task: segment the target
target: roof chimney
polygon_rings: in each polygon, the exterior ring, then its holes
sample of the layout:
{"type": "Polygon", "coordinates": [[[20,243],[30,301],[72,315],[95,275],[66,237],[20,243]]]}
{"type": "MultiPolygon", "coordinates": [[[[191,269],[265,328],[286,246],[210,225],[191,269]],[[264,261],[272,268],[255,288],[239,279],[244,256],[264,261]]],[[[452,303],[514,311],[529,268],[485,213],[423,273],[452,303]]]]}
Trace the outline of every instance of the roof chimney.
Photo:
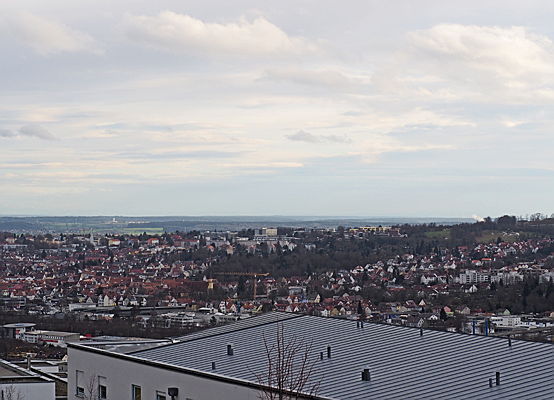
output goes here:
{"type": "Polygon", "coordinates": [[[331,347],[329,344],[327,347],[327,358],[331,358],[331,347]]]}
{"type": "Polygon", "coordinates": [[[369,381],[371,380],[369,368],[364,368],[361,375],[362,381],[369,381]]]}
{"type": "Polygon", "coordinates": [[[234,351],[233,346],[230,342],[228,345],[227,343],[227,355],[231,355],[230,356],[234,355],[234,351]]]}

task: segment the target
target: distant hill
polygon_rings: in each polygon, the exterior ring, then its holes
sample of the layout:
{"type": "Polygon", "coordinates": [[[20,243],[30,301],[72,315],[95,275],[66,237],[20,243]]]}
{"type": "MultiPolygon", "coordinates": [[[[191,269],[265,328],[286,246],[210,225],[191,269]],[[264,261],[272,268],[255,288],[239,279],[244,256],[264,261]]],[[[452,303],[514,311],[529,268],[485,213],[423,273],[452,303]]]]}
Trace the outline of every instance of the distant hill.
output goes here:
{"type": "Polygon", "coordinates": [[[339,226],[350,226],[381,225],[386,226],[408,224],[436,223],[443,225],[451,225],[467,222],[475,222],[469,218],[414,218],[392,217],[329,217],[307,216],[163,216],[126,217],[122,216],[54,216],[49,217],[37,216],[13,217],[0,217],[0,231],[7,231],[17,233],[55,232],[60,233],[98,232],[117,233],[139,233],[143,231],[158,232],[188,231],[195,230],[216,230],[221,231],[265,227],[292,227],[331,228],[339,226]]]}

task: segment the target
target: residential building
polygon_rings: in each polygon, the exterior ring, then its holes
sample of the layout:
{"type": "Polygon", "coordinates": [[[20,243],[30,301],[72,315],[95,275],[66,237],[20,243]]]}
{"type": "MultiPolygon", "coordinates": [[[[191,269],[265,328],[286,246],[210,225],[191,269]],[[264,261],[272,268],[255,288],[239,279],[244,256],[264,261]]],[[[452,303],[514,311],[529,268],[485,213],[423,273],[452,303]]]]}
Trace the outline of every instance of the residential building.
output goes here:
{"type": "Polygon", "coordinates": [[[17,366],[4,360],[0,360],[0,399],[9,400],[17,400],[21,399],[28,400],[55,400],[55,381],[26,369],[17,366]]]}
{"type": "MultiPolygon", "coordinates": [[[[88,382],[104,382],[107,398],[143,400],[169,398],[170,393],[176,393],[179,399],[203,400],[212,399],[248,400],[259,399],[260,393],[275,390],[264,383],[268,373],[267,346],[276,341],[277,333],[281,328],[285,339],[307,345],[306,354],[313,368],[298,399],[422,399],[437,398],[460,399],[514,399],[518,398],[549,399],[554,398],[554,352],[551,344],[428,330],[348,320],[275,312],[242,320],[236,323],[193,333],[179,338],[177,342],[124,353],[112,343],[110,349],[100,345],[70,344],[68,348],[69,400],[77,400],[88,382]]],[[[293,373],[300,373],[296,366],[293,373]]]]}

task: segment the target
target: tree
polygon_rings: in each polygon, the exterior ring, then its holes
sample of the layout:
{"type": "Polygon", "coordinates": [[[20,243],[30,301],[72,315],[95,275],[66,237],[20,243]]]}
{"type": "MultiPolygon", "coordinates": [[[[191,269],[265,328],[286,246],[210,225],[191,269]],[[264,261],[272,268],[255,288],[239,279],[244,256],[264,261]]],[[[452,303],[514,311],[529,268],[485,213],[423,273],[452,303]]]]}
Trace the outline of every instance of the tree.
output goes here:
{"type": "Polygon", "coordinates": [[[2,400],[25,400],[25,396],[13,385],[11,385],[0,389],[1,397],[2,400]]]}
{"type": "Polygon", "coordinates": [[[318,359],[311,354],[312,347],[311,343],[307,344],[302,340],[293,335],[289,336],[285,335],[284,326],[280,323],[277,327],[276,336],[272,344],[264,334],[263,339],[267,360],[267,370],[255,374],[259,384],[264,386],[260,389],[259,398],[262,400],[290,400],[302,398],[302,394],[316,395],[319,388],[320,382],[308,382],[318,359]]]}
{"type": "Polygon", "coordinates": [[[84,400],[94,400],[98,399],[97,389],[98,387],[98,379],[96,375],[92,375],[86,383],[84,395],[84,400]]]}

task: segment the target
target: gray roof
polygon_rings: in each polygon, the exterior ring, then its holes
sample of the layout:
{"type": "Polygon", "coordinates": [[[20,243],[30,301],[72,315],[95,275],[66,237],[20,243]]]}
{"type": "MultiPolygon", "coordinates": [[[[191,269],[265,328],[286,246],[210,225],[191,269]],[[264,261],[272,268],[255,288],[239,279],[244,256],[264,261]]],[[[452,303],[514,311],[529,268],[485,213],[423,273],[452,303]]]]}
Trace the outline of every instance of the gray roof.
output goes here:
{"type": "MultiPolygon", "coordinates": [[[[554,348],[551,344],[512,340],[512,347],[508,346],[508,339],[425,330],[422,338],[418,329],[379,324],[364,324],[364,328],[357,328],[356,321],[308,316],[298,316],[282,319],[272,313],[265,316],[269,322],[242,328],[236,324],[202,331],[183,342],[133,353],[134,357],[240,380],[258,383],[256,375],[266,370],[267,366],[263,336],[270,343],[274,342],[278,324],[283,324],[286,337],[294,337],[312,345],[312,356],[315,361],[321,352],[325,353],[324,360],[317,360],[310,382],[320,382],[318,397],[336,399],[484,399],[554,399],[554,348]],[[501,374],[501,385],[490,388],[488,382],[498,370],[501,374]],[[362,368],[370,368],[371,382],[361,381],[362,368]],[[234,343],[234,356],[225,355],[227,343],[234,343]],[[332,357],[327,359],[326,348],[329,343],[332,347],[332,357]],[[217,370],[211,371],[211,362],[216,362],[217,370]]],[[[251,319],[260,321],[263,316],[251,319]]]]}
{"type": "Polygon", "coordinates": [[[300,315],[286,312],[271,312],[238,320],[236,322],[215,327],[195,332],[176,338],[179,341],[188,341],[210,336],[213,336],[228,333],[261,325],[273,323],[293,318],[300,317],[300,315]]]}
{"type": "Polygon", "coordinates": [[[47,378],[43,377],[32,371],[27,370],[5,360],[0,360],[0,385],[6,385],[18,383],[52,382],[47,378]]]}
{"type": "Polygon", "coordinates": [[[149,349],[154,347],[163,346],[174,342],[168,339],[151,339],[129,338],[127,339],[122,337],[120,340],[102,340],[97,337],[80,342],[79,344],[87,347],[101,349],[116,353],[126,354],[130,354],[137,351],[149,349]]]}

